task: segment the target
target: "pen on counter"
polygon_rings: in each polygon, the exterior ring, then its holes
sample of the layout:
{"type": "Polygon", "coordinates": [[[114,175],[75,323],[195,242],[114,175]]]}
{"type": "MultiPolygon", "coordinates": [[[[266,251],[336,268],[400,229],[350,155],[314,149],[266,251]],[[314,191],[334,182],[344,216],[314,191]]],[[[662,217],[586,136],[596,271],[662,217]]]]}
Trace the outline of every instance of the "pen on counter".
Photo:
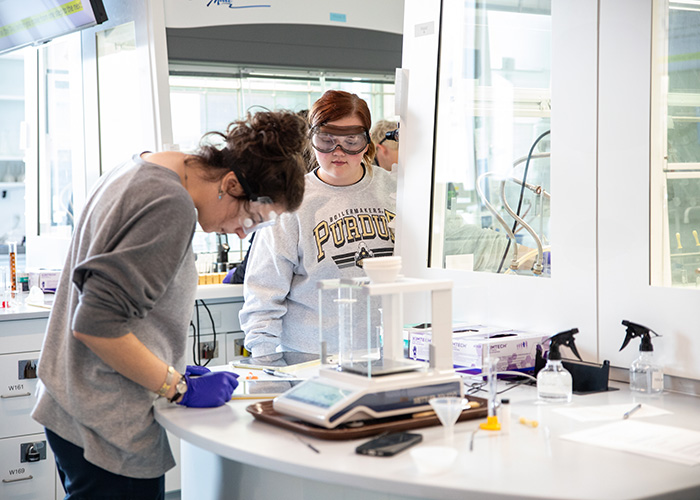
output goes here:
{"type": "Polygon", "coordinates": [[[273,376],[277,377],[286,378],[296,378],[296,376],[292,374],[279,371],[273,369],[265,368],[264,367],[263,372],[264,373],[273,376]]]}
{"type": "Polygon", "coordinates": [[[635,406],[630,410],[624,413],[623,418],[624,419],[628,419],[630,416],[641,408],[642,404],[640,403],[635,406]]]}
{"type": "Polygon", "coordinates": [[[320,451],[310,443],[302,439],[299,435],[295,434],[294,434],[297,439],[303,444],[310,448],[313,451],[318,454],[320,454],[320,451]]]}

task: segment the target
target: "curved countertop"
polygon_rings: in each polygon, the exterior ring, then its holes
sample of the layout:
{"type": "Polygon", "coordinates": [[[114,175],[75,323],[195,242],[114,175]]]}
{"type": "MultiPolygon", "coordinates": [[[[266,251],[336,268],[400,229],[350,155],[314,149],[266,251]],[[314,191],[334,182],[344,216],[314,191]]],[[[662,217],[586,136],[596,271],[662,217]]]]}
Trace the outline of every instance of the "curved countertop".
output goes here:
{"type": "MultiPolygon", "coordinates": [[[[700,400],[694,397],[668,393],[652,398],[630,393],[626,384],[618,384],[621,390],[575,397],[569,405],[549,405],[538,403],[535,386],[521,386],[508,391],[513,415],[509,434],[479,430],[475,433],[473,451],[469,452],[469,440],[483,419],[462,422],[456,425],[454,445],[459,449],[458,459],[449,471],[438,475],[420,475],[408,451],[389,458],[362,456],[355,453],[355,446],[367,440],[329,441],[303,436],[321,453],[316,453],[300,442],[292,432],[254,419],[245,409],[252,401],[233,401],[215,409],[193,409],[158,402],[155,411],[157,420],[168,430],[192,446],[193,453],[202,449],[236,465],[260,469],[259,480],[267,473],[390,494],[391,498],[416,497],[434,499],[484,498],[493,499],[535,498],[540,499],[603,499],[700,498],[700,466],[689,466],[626,452],[612,450],[561,439],[562,434],[606,424],[611,422],[583,422],[560,414],[557,409],[604,405],[623,405],[630,408],[640,402],[672,412],[652,417],[629,419],[699,431],[700,400]],[[537,420],[540,425],[536,429],[518,423],[519,416],[537,420]]],[[[444,434],[440,427],[415,430],[424,436],[420,446],[443,444],[444,434]]],[[[187,469],[182,473],[196,475],[198,486],[206,481],[205,471],[187,469]]],[[[182,447],[183,463],[188,448],[182,447]]],[[[189,500],[183,485],[183,500],[189,500]]]]}

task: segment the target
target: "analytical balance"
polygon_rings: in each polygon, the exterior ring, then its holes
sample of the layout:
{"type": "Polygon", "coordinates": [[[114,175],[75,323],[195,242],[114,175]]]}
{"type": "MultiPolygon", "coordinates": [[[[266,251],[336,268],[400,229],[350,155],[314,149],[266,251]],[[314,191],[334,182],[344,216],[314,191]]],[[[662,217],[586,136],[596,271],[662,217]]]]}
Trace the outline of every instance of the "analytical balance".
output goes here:
{"type": "Polygon", "coordinates": [[[325,280],[319,282],[320,335],[321,343],[321,367],[318,375],[299,384],[274,399],[273,410],[325,428],[334,428],[340,425],[359,421],[392,417],[430,410],[429,400],[436,397],[464,396],[461,377],[453,370],[452,347],[451,280],[440,281],[399,278],[396,282],[375,284],[366,279],[346,280],[325,280]],[[431,293],[432,333],[429,363],[407,359],[404,354],[403,341],[403,294],[416,292],[431,293]]]}

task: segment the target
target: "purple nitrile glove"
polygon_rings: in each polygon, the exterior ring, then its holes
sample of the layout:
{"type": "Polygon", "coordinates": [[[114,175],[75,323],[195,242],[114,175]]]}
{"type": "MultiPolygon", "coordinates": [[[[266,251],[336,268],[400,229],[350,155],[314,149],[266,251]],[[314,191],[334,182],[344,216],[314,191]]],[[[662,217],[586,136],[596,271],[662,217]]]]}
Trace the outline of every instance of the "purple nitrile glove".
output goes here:
{"type": "Polygon", "coordinates": [[[230,372],[210,372],[198,377],[192,378],[188,375],[184,375],[187,382],[187,390],[178,404],[188,407],[197,407],[201,408],[210,407],[217,407],[222,405],[229,401],[233,392],[238,385],[237,374],[230,372]]]}
{"type": "Polygon", "coordinates": [[[188,365],[187,364],[186,370],[184,375],[190,376],[193,375],[200,376],[210,372],[210,371],[211,370],[204,366],[188,365]]]}

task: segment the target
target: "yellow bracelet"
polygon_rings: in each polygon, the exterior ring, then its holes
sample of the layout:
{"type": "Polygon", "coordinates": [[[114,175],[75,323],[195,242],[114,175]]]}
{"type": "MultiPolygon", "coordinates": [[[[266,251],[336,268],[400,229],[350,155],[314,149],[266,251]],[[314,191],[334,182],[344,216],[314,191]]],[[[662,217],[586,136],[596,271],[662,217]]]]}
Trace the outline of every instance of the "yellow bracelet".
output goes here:
{"type": "Polygon", "coordinates": [[[169,366],[165,381],[157,393],[159,397],[164,397],[170,388],[172,384],[172,380],[174,375],[174,370],[173,366],[169,366]]]}

